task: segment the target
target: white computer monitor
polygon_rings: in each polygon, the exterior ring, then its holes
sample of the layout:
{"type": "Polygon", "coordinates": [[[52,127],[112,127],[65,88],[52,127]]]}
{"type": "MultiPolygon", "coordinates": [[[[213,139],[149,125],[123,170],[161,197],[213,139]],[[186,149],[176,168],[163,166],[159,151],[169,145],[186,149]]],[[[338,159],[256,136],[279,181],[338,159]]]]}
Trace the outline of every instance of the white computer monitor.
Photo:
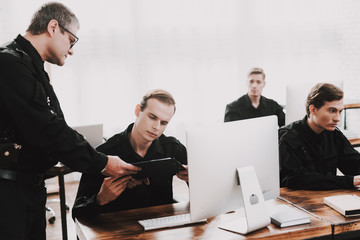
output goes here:
{"type": "Polygon", "coordinates": [[[71,127],[86,138],[85,139],[89,142],[91,146],[95,148],[96,147],[103,143],[103,124],[92,124],[88,125],[77,126],[71,127]]]}
{"type": "MultiPolygon", "coordinates": [[[[286,125],[298,120],[302,119],[306,114],[306,110],[305,106],[307,97],[309,93],[313,86],[314,86],[319,82],[302,82],[304,83],[299,83],[287,85],[286,90],[286,106],[285,108],[286,112],[285,121],[286,125]]],[[[328,83],[330,83],[342,89],[343,87],[343,82],[341,81],[332,81],[328,83]]]]}
{"type": "MultiPolygon", "coordinates": [[[[188,129],[186,135],[188,156],[189,178],[190,215],[193,221],[200,219],[207,218],[215,216],[244,207],[244,203],[247,203],[249,199],[243,199],[243,194],[241,188],[238,184],[238,176],[237,169],[246,166],[253,166],[255,170],[262,194],[265,200],[273,199],[279,196],[280,191],[279,178],[278,133],[277,116],[268,116],[219,124],[208,126],[204,125],[195,127],[188,129]]],[[[250,180],[250,176],[248,180],[251,189],[251,184],[256,181],[250,180]]]]}

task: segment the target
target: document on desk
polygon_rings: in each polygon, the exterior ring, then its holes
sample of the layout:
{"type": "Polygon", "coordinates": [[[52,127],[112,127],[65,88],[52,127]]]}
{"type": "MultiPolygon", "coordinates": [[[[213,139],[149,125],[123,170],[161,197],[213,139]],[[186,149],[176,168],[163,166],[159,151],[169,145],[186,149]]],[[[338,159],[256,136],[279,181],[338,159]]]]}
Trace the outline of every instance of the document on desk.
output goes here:
{"type": "Polygon", "coordinates": [[[270,214],[271,222],[276,225],[280,227],[287,227],[297,225],[310,223],[310,216],[306,213],[295,207],[290,206],[283,204],[279,204],[281,205],[272,206],[270,210],[270,214]]]}
{"type": "Polygon", "coordinates": [[[347,217],[360,216],[360,199],[358,196],[354,195],[335,195],[337,196],[324,197],[324,203],[335,210],[342,214],[343,216],[347,217]]]}

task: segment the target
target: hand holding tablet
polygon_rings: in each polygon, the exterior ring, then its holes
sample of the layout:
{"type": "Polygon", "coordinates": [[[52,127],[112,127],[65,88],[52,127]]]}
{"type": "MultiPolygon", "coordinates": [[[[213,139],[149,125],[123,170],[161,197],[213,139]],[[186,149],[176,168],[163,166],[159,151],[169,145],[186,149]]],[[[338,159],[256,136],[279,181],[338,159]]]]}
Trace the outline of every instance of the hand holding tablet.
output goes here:
{"type": "Polygon", "coordinates": [[[139,178],[154,177],[159,176],[170,175],[174,175],[176,174],[180,171],[185,170],[185,169],[180,162],[175,159],[175,158],[168,157],[166,158],[156,159],[152,160],[139,162],[135,163],[131,163],[134,165],[142,168],[143,169],[136,174],[132,177],[139,178]]]}

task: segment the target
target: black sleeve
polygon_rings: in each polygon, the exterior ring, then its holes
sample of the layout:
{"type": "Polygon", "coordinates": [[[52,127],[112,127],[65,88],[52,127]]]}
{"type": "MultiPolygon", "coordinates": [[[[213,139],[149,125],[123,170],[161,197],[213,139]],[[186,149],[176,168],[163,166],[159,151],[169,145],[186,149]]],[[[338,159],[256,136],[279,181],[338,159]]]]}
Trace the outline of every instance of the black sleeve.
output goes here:
{"type": "Polygon", "coordinates": [[[78,171],[85,172],[98,172],[102,170],[107,163],[107,157],[103,154],[96,152],[84,138],[66,124],[65,120],[61,114],[57,114],[52,107],[47,104],[47,99],[42,86],[38,80],[36,75],[19,59],[6,57],[0,54],[0,80],[0,100],[4,109],[6,116],[16,130],[16,135],[22,139],[24,145],[30,149],[36,149],[37,152],[62,162],[71,168],[78,171]]]}
{"type": "Polygon", "coordinates": [[[237,112],[233,110],[233,108],[228,104],[226,107],[225,111],[224,122],[228,122],[232,121],[239,120],[239,117],[237,112]]]}
{"type": "Polygon", "coordinates": [[[341,172],[345,175],[352,175],[350,176],[360,175],[360,153],[355,149],[354,148],[348,140],[340,131],[336,130],[339,135],[340,147],[339,152],[340,150],[340,157],[338,167],[341,172]]]}
{"type": "Polygon", "coordinates": [[[187,151],[185,147],[179,140],[174,137],[168,137],[162,136],[163,140],[160,141],[166,141],[166,149],[167,155],[173,157],[182,164],[187,165],[188,161],[187,160],[187,151]]]}
{"type": "Polygon", "coordinates": [[[97,215],[101,212],[100,207],[96,201],[96,197],[101,187],[104,177],[100,174],[82,174],[82,175],[78,189],[77,195],[72,210],[72,218],[86,218],[97,215]]]}
{"type": "Polygon", "coordinates": [[[179,148],[178,146],[178,151],[176,152],[175,157],[179,162],[185,165],[189,164],[188,163],[187,156],[187,152],[185,146],[180,143],[179,148]]]}
{"type": "Polygon", "coordinates": [[[277,112],[276,114],[278,118],[278,126],[281,127],[285,125],[285,112],[284,114],[283,109],[279,104],[277,108],[277,112]]]}
{"type": "MultiPolygon", "coordinates": [[[[180,163],[184,165],[188,165],[187,151],[185,146],[179,141],[176,139],[175,149],[174,154],[175,159],[177,159],[180,163]]],[[[189,187],[189,183],[187,182],[186,183],[189,187]]]]}
{"type": "Polygon", "coordinates": [[[329,173],[325,174],[315,171],[309,170],[316,168],[312,165],[314,164],[313,160],[299,144],[297,144],[295,139],[285,139],[281,138],[279,144],[280,172],[280,182],[281,187],[287,187],[295,189],[322,190],[338,189],[340,188],[353,189],[353,176],[336,176],[329,173]]]}

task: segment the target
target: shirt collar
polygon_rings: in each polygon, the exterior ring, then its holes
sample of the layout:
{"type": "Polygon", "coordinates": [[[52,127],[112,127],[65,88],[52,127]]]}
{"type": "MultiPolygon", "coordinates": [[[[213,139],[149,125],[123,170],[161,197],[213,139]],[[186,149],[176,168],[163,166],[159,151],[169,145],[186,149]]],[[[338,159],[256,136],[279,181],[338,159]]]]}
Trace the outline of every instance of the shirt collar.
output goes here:
{"type": "MultiPolygon", "coordinates": [[[[161,143],[160,138],[162,138],[164,137],[163,133],[159,138],[155,139],[150,146],[144,158],[145,159],[152,158],[153,156],[157,156],[160,154],[165,154],[165,151],[161,143]]],[[[123,135],[125,135],[126,139],[126,147],[131,147],[132,151],[135,153],[130,143],[129,137],[128,137],[132,130],[134,125],[132,122],[122,134],[123,135]]],[[[124,145],[123,147],[125,147],[124,145]]]]}
{"type": "MultiPolygon", "coordinates": [[[[246,107],[247,109],[254,108],[254,106],[253,106],[249,97],[248,94],[245,94],[245,101],[246,107]]],[[[259,105],[257,109],[264,108],[268,107],[267,106],[265,99],[261,94],[260,98],[260,102],[259,105]]]]}
{"type": "Polygon", "coordinates": [[[325,129],[322,133],[318,134],[313,131],[310,127],[307,122],[307,118],[309,117],[305,116],[303,119],[302,124],[305,132],[309,137],[310,135],[310,139],[312,139],[317,142],[320,142],[325,131],[326,131],[325,129]]]}
{"type": "Polygon", "coordinates": [[[27,54],[30,55],[33,61],[36,65],[37,66],[41,66],[42,70],[43,68],[44,62],[41,57],[39,53],[29,41],[19,34],[15,40],[16,43],[20,45],[27,54]]]}

